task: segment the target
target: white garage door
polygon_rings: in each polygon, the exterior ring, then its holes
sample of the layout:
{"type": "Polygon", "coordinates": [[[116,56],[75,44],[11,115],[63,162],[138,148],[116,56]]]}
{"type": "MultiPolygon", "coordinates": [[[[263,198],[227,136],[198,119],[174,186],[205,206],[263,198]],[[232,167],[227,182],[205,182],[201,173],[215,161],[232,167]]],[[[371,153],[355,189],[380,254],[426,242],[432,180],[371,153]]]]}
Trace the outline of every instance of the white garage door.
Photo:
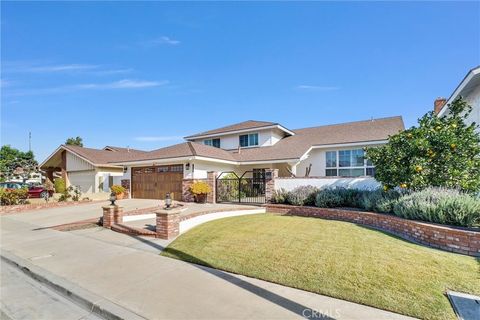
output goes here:
{"type": "Polygon", "coordinates": [[[82,171],[80,172],[69,172],[68,174],[70,185],[80,186],[82,194],[83,193],[93,193],[94,191],[95,175],[95,171],[82,171]]]}

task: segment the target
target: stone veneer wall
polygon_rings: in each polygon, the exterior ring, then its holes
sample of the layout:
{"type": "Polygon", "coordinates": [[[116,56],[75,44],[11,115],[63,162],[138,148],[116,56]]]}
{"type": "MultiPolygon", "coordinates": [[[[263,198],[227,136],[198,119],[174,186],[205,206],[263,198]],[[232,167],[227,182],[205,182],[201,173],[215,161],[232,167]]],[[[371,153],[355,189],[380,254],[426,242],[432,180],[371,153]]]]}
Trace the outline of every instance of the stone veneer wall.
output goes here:
{"type": "Polygon", "coordinates": [[[457,253],[478,257],[480,257],[480,231],[463,228],[458,228],[417,221],[409,220],[390,215],[368,212],[340,209],[333,209],[271,204],[265,204],[267,212],[309,217],[346,221],[363,225],[386,231],[411,241],[435,248],[457,253]]]}
{"type": "Polygon", "coordinates": [[[207,203],[216,203],[216,181],[217,173],[212,171],[207,173],[207,179],[183,179],[182,184],[182,202],[194,202],[194,195],[190,191],[190,187],[196,182],[200,181],[205,182],[211,187],[212,191],[207,196],[207,203]]]}

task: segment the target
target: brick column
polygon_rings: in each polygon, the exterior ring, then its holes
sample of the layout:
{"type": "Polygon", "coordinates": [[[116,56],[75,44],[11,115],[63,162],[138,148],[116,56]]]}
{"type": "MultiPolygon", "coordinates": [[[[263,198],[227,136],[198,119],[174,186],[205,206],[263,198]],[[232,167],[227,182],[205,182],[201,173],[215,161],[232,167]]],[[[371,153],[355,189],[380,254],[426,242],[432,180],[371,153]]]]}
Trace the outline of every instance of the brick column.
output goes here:
{"type": "Polygon", "coordinates": [[[114,216],[115,206],[112,206],[111,205],[102,207],[103,209],[103,227],[107,228],[111,228],[111,227],[114,222],[114,216]]]}
{"type": "Polygon", "coordinates": [[[167,239],[165,240],[171,239],[179,235],[179,226],[180,220],[179,216],[180,210],[176,209],[164,210],[158,210],[154,213],[156,213],[156,238],[167,239]]]}
{"type": "Polygon", "coordinates": [[[113,215],[113,223],[118,224],[123,222],[123,207],[119,206],[114,206],[113,215]]]}
{"type": "Polygon", "coordinates": [[[265,194],[266,198],[266,202],[270,202],[272,197],[275,190],[275,179],[278,178],[278,169],[265,169],[266,181],[265,194]]]}
{"type": "Polygon", "coordinates": [[[182,182],[182,201],[185,202],[193,202],[194,200],[193,194],[190,192],[190,188],[194,181],[193,179],[183,179],[182,182]]]}
{"type": "Polygon", "coordinates": [[[207,203],[216,203],[216,184],[217,172],[213,171],[209,171],[208,173],[207,171],[207,184],[209,185],[212,190],[207,196],[207,203]]]}

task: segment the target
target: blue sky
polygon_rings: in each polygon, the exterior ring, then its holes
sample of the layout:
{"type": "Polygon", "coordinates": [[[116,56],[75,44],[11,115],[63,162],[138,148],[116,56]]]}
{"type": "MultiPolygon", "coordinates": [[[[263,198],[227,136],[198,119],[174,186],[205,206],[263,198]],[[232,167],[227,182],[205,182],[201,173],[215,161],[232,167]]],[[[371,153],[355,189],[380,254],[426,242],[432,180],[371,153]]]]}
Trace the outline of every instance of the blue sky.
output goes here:
{"type": "Polygon", "coordinates": [[[28,150],[28,132],[32,131],[32,148],[40,162],[68,137],[82,136],[87,147],[122,146],[149,150],[180,142],[182,136],[249,119],[276,121],[291,129],[397,115],[402,115],[407,126],[415,124],[416,119],[431,109],[436,96],[449,96],[468,71],[480,63],[480,2],[303,2],[172,3],[158,2],[42,2],[1,2],[1,143],[28,150]]]}

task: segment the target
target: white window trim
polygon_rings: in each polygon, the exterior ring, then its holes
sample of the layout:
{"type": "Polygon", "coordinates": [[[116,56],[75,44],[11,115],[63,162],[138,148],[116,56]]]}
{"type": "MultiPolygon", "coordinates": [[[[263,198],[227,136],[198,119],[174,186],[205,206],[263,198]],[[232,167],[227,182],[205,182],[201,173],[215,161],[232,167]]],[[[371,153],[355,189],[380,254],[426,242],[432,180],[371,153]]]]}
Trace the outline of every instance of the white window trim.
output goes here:
{"type": "Polygon", "coordinates": [[[363,169],[363,175],[361,176],[368,176],[367,173],[367,168],[375,168],[375,166],[371,165],[367,165],[367,161],[368,161],[365,156],[364,159],[364,165],[362,166],[354,166],[344,167],[339,165],[339,151],[346,151],[359,150],[357,149],[343,149],[339,150],[331,150],[325,151],[325,176],[327,176],[327,170],[331,169],[333,170],[337,170],[337,175],[333,176],[328,176],[331,177],[340,177],[338,178],[347,177],[358,177],[356,176],[340,176],[339,174],[339,170],[344,169],[363,169]],[[335,167],[327,167],[327,153],[329,152],[335,152],[336,156],[335,167]]]}
{"type": "Polygon", "coordinates": [[[253,132],[255,133],[250,133],[242,134],[238,136],[238,143],[240,148],[251,148],[260,146],[259,139],[260,136],[258,132],[253,132]],[[246,146],[241,146],[240,139],[241,136],[247,136],[247,141],[248,145],[246,146]],[[257,144],[253,145],[250,144],[250,135],[255,135],[257,136],[256,141],[257,139],[257,144]]]}

